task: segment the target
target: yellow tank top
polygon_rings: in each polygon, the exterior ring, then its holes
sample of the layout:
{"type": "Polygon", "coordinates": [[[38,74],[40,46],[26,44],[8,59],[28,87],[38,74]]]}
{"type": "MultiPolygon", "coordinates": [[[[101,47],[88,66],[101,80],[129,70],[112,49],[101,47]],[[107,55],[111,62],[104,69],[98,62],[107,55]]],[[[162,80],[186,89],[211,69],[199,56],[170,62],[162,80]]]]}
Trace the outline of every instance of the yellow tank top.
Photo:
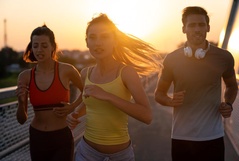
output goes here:
{"type": "MultiPolygon", "coordinates": [[[[90,97],[86,98],[83,97],[83,100],[86,106],[86,127],[84,137],[92,142],[103,145],[112,145],[121,144],[129,141],[128,126],[128,115],[121,111],[116,107],[109,102],[90,97]]],[[[102,88],[102,89],[128,101],[131,99],[131,95],[128,89],[124,85],[122,81],[121,74],[123,67],[120,70],[118,77],[114,80],[110,82],[102,84],[93,83],[89,79],[89,67],[88,69],[86,78],[85,85],[96,85],[102,88]]]]}

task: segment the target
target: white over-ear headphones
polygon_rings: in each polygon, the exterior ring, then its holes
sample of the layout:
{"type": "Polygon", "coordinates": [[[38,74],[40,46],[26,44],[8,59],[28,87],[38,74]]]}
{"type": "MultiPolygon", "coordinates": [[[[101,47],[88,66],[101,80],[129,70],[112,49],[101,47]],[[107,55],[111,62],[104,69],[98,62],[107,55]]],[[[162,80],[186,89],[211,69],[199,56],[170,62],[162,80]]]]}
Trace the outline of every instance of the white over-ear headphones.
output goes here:
{"type": "MultiPolygon", "coordinates": [[[[198,59],[201,59],[205,57],[206,53],[210,48],[210,44],[208,41],[208,45],[206,50],[204,50],[201,48],[197,49],[195,52],[194,57],[198,59]]],[[[185,56],[190,57],[192,57],[193,53],[192,54],[192,49],[188,46],[186,47],[184,47],[184,52],[185,56]]]]}

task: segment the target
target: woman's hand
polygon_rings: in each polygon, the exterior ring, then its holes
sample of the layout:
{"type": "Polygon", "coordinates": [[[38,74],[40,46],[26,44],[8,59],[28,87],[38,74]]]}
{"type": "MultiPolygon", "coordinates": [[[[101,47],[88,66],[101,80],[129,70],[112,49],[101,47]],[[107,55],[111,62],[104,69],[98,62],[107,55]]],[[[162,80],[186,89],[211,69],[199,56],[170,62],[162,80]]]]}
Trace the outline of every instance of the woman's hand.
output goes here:
{"type": "Polygon", "coordinates": [[[107,95],[108,93],[103,90],[103,89],[96,85],[86,85],[84,89],[84,95],[82,95],[86,98],[90,96],[101,100],[105,100],[107,99],[107,95]]]}
{"type": "Polygon", "coordinates": [[[70,112],[71,111],[71,107],[70,103],[62,102],[61,101],[62,106],[57,107],[53,108],[53,112],[59,117],[63,117],[67,116],[70,112]]]}
{"type": "Polygon", "coordinates": [[[75,112],[70,113],[72,114],[67,115],[66,121],[68,125],[68,126],[72,131],[80,122],[78,119],[78,113],[74,111],[75,112]]]}
{"type": "Polygon", "coordinates": [[[18,86],[15,92],[16,96],[19,97],[21,96],[29,93],[28,86],[25,85],[20,82],[19,81],[18,86]]]}
{"type": "Polygon", "coordinates": [[[29,86],[30,78],[31,74],[31,70],[29,69],[30,70],[25,70],[18,75],[17,86],[17,88],[15,92],[16,95],[18,100],[18,106],[16,114],[17,120],[20,124],[24,124],[26,121],[28,117],[27,108],[28,108],[28,104],[29,86]]]}

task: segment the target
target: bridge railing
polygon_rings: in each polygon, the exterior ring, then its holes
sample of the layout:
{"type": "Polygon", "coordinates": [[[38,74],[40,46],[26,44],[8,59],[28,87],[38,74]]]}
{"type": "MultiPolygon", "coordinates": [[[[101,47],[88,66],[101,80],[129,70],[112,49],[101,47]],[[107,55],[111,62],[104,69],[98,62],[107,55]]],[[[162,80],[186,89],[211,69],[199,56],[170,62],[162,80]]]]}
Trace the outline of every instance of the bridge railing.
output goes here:
{"type": "MultiPolygon", "coordinates": [[[[0,160],[5,160],[3,161],[11,160],[11,161],[16,159],[21,160],[30,161],[29,146],[29,129],[30,123],[34,115],[34,112],[31,104],[29,102],[28,107],[28,120],[22,125],[18,123],[16,117],[16,113],[18,104],[17,100],[12,102],[3,104],[0,105],[0,126],[1,130],[0,141],[0,160]]],[[[83,135],[84,131],[85,120],[83,116],[81,119],[82,123],[80,124],[72,131],[73,133],[75,144],[78,142],[83,135]]],[[[0,100],[8,98],[16,97],[15,92],[16,86],[13,87],[0,89],[0,100]]],[[[72,98],[76,97],[77,93],[77,90],[73,89],[72,98]]]]}

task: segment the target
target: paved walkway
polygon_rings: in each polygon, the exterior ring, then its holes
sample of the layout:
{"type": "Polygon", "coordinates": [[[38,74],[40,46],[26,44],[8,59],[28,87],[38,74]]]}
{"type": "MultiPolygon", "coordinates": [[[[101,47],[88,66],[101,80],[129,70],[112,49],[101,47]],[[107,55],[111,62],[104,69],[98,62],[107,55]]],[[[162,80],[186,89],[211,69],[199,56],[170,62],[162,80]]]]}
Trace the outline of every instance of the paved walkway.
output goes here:
{"type": "MultiPolygon", "coordinates": [[[[170,139],[172,116],[172,108],[159,105],[154,101],[154,97],[153,92],[155,88],[156,84],[156,80],[153,80],[150,84],[147,89],[147,93],[149,96],[149,98],[153,112],[153,120],[150,125],[146,125],[132,118],[130,118],[129,126],[131,138],[133,143],[134,148],[136,157],[136,161],[171,161],[171,137],[170,139]]],[[[225,140],[225,155],[226,161],[239,161],[239,158],[226,135],[225,140]]]]}

